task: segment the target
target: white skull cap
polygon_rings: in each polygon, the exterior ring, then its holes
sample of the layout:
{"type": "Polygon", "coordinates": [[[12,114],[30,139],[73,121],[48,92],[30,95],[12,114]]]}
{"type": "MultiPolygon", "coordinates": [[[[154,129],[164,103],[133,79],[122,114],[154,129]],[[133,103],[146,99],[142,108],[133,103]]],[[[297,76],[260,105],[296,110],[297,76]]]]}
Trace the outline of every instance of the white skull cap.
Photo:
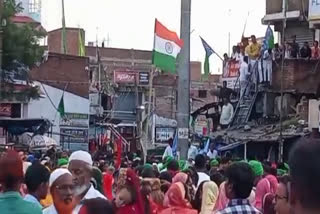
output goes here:
{"type": "Polygon", "coordinates": [[[69,163],[70,162],[74,160],[77,160],[82,161],[90,165],[91,167],[93,164],[92,158],[91,156],[88,152],[84,151],[79,150],[81,151],[76,151],[72,153],[69,159],[69,163]]]}
{"type": "Polygon", "coordinates": [[[51,187],[54,182],[63,175],[68,174],[72,176],[72,175],[68,169],[60,168],[55,170],[51,173],[49,180],[49,187],[51,187]]]}

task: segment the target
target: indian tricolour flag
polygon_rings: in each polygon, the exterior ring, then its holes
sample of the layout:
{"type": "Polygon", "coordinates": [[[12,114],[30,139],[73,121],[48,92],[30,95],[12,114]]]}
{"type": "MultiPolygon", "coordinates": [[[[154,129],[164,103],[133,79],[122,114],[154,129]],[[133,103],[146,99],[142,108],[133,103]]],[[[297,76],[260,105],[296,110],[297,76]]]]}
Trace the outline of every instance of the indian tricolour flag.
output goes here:
{"type": "Polygon", "coordinates": [[[161,69],[162,71],[174,73],[176,72],[176,58],[180,51],[183,46],[183,40],[182,40],[178,37],[177,33],[169,30],[156,19],[155,24],[154,47],[153,51],[152,64],[161,69]]]}

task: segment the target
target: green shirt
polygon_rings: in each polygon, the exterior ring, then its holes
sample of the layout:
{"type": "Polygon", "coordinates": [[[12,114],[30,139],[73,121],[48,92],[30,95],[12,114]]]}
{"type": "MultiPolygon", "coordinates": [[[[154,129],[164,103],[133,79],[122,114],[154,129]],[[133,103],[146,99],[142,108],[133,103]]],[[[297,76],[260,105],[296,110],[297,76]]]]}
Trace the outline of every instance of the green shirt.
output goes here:
{"type": "Polygon", "coordinates": [[[6,192],[1,194],[0,195],[0,213],[3,214],[42,214],[42,210],[37,205],[30,202],[24,201],[23,199],[18,192],[6,192]]]}

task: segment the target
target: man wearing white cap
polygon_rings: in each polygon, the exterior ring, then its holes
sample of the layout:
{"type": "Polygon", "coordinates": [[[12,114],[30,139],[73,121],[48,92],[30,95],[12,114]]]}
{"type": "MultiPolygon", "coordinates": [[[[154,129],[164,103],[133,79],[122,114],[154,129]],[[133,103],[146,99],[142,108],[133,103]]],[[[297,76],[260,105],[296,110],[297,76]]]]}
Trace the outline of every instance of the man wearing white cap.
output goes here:
{"type": "Polygon", "coordinates": [[[43,210],[43,214],[75,214],[74,209],[76,205],[76,203],[74,195],[74,187],[72,178],[72,174],[68,171],[70,170],[60,168],[53,171],[51,175],[50,174],[49,184],[50,190],[53,200],[53,205],[52,205],[47,208],[43,210]]]}
{"type": "Polygon", "coordinates": [[[75,212],[78,213],[81,207],[81,201],[85,200],[86,199],[101,198],[106,199],[104,195],[102,195],[99,191],[95,190],[93,186],[91,184],[92,172],[92,168],[93,162],[91,156],[88,152],[82,151],[77,151],[72,153],[69,159],[69,164],[68,168],[72,174],[73,178],[73,182],[75,186],[75,196],[80,200],[80,204],[75,208],[75,212]]]}

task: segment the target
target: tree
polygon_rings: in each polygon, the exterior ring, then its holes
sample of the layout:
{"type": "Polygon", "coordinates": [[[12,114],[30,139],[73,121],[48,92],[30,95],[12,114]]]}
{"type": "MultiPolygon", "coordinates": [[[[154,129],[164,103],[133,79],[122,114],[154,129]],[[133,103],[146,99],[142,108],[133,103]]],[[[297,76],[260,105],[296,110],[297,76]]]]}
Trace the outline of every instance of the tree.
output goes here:
{"type": "Polygon", "coordinates": [[[3,29],[3,67],[5,68],[11,64],[15,60],[16,60],[26,65],[30,68],[34,66],[36,62],[40,62],[44,52],[44,48],[39,46],[39,40],[46,35],[30,24],[17,25],[11,21],[12,17],[16,14],[22,11],[21,4],[16,4],[15,0],[6,0],[4,3],[3,17],[6,21],[6,24],[3,29]]]}
{"type": "Polygon", "coordinates": [[[39,46],[39,40],[45,36],[44,33],[36,29],[36,27],[31,24],[17,24],[12,22],[12,18],[18,13],[22,11],[21,3],[16,4],[15,0],[4,0],[2,20],[3,30],[3,64],[1,69],[0,67],[0,100],[3,101],[13,101],[11,100],[26,102],[31,99],[39,99],[39,91],[37,86],[30,85],[29,76],[29,71],[37,62],[41,62],[42,57],[45,49],[39,46]],[[25,80],[27,82],[22,91],[15,87],[15,80],[25,80]]]}

